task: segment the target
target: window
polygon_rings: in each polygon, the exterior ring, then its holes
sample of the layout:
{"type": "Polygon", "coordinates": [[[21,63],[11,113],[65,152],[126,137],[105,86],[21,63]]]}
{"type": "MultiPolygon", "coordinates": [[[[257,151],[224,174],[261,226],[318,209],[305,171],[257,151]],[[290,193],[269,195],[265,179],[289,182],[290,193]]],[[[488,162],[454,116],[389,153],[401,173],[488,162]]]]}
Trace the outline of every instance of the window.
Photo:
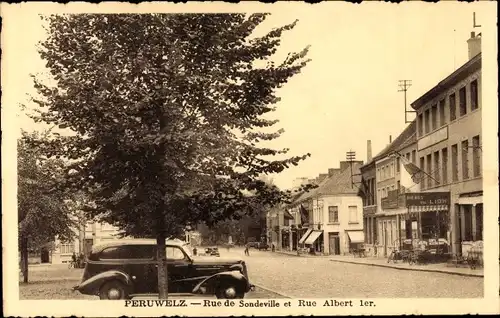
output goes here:
{"type": "Polygon", "coordinates": [[[120,246],[108,247],[101,252],[98,258],[102,260],[107,259],[153,259],[156,250],[154,245],[122,245],[120,246]]]}
{"type": "Polygon", "coordinates": [[[75,251],[74,246],[74,244],[68,243],[70,244],[66,243],[64,244],[60,244],[60,253],[63,254],[71,254],[75,251]]]}
{"type": "Polygon", "coordinates": [[[463,142],[462,140],[462,157],[462,176],[463,180],[465,180],[469,178],[468,158],[469,148],[468,144],[468,140],[464,140],[463,142]]]}
{"type": "Polygon", "coordinates": [[[328,207],[329,219],[329,223],[339,223],[338,212],[338,206],[330,206],[328,207]]]}
{"type": "Polygon", "coordinates": [[[424,134],[423,131],[423,115],[422,113],[418,115],[418,119],[417,123],[418,129],[418,135],[421,136],[424,134]]]}
{"type": "Polygon", "coordinates": [[[426,134],[430,132],[430,111],[428,108],[424,113],[424,127],[425,129],[424,134],[426,134]]]}
{"type": "Polygon", "coordinates": [[[460,116],[462,116],[466,115],[467,111],[467,102],[466,87],[464,87],[460,89],[459,94],[459,100],[460,116]]]}
{"type": "Polygon", "coordinates": [[[427,171],[427,187],[432,187],[432,185],[433,179],[430,177],[428,176],[432,176],[432,157],[430,153],[426,158],[427,160],[426,169],[427,167],[426,173],[427,171]]]}
{"type": "Polygon", "coordinates": [[[478,84],[477,80],[473,80],[470,85],[471,103],[471,110],[474,110],[478,108],[478,84]]]}
{"type": "Polygon", "coordinates": [[[349,214],[349,223],[358,223],[358,215],[357,206],[348,206],[349,214]]]}
{"type": "Polygon", "coordinates": [[[409,162],[411,159],[411,154],[409,151],[406,155],[406,160],[409,162]]]}
{"type": "Polygon", "coordinates": [[[473,163],[473,177],[477,177],[481,175],[481,155],[480,138],[479,136],[475,136],[472,140],[472,149],[473,159],[472,157],[473,163]]]}
{"type": "Polygon", "coordinates": [[[434,153],[434,178],[436,182],[436,186],[440,184],[440,172],[441,172],[439,168],[440,166],[440,155],[439,151],[438,151],[434,153]]]}
{"type": "Polygon", "coordinates": [[[458,148],[457,144],[451,146],[451,153],[452,159],[451,157],[452,173],[452,181],[454,182],[458,181],[458,148]]]}
{"type": "Polygon", "coordinates": [[[444,99],[439,102],[439,107],[440,123],[439,121],[440,127],[441,127],[445,125],[446,123],[445,104],[445,101],[444,99]]]}
{"type": "Polygon", "coordinates": [[[416,164],[416,150],[413,150],[412,153],[412,160],[411,160],[413,164],[416,164]]]}
{"type": "Polygon", "coordinates": [[[382,167],[382,178],[380,179],[384,180],[386,178],[385,171],[385,167],[382,167]]]}
{"type": "Polygon", "coordinates": [[[396,159],[396,171],[399,172],[400,172],[400,159],[398,156],[396,159]]]}
{"type": "Polygon", "coordinates": [[[456,96],[457,95],[453,94],[449,96],[449,111],[450,117],[449,115],[450,121],[450,122],[456,119],[456,96]]]}
{"type": "Polygon", "coordinates": [[[400,181],[397,181],[397,192],[398,194],[401,193],[401,188],[400,181]]]}
{"type": "Polygon", "coordinates": [[[446,148],[442,149],[442,170],[441,174],[442,178],[442,184],[447,184],[448,180],[447,179],[448,158],[448,150],[449,149],[446,148]]]}
{"type": "Polygon", "coordinates": [[[167,260],[181,260],[185,258],[185,256],[181,249],[177,247],[173,246],[167,246],[166,248],[166,252],[167,260]]]}
{"type": "Polygon", "coordinates": [[[468,241],[472,241],[473,239],[472,226],[472,205],[462,205],[463,214],[464,220],[466,222],[463,223],[465,228],[464,227],[464,232],[465,236],[461,240],[468,241]]]}
{"type": "Polygon", "coordinates": [[[438,125],[437,127],[438,120],[437,122],[437,104],[435,105],[433,105],[431,111],[431,116],[432,130],[433,130],[437,129],[438,125]]]}
{"type": "MultiPolygon", "coordinates": [[[[420,157],[420,167],[419,165],[420,170],[425,171],[425,159],[424,157],[420,157]]],[[[425,187],[425,182],[423,182],[425,178],[426,177],[422,177],[420,180],[422,189],[426,188],[425,187]]]]}
{"type": "Polygon", "coordinates": [[[395,174],[394,163],[391,163],[390,168],[390,177],[393,177],[395,174]]]}

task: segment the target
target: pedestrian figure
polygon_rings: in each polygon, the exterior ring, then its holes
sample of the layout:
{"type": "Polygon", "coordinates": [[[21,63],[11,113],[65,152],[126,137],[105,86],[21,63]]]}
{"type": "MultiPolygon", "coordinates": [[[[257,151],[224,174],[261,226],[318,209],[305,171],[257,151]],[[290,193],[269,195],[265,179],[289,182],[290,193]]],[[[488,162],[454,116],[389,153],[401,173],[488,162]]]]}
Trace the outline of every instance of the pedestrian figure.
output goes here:
{"type": "Polygon", "coordinates": [[[197,249],[195,246],[193,249],[193,255],[196,256],[197,254],[197,249]]]}
{"type": "Polygon", "coordinates": [[[249,246],[248,242],[245,246],[245,252],[244,250],[245,254],[245,255],[249,256],[249,246]]]}
{"type": "Polygon", "coordinates": [[[272,248],[272,252],[275,252],[275,246],[273,243],[271,247],[272,248]]]}
{"type": "Polygon", "coordinates": [[[80,253],[79,256],[78,262],[78,266],[79,268],[83,268],[84,266],[85,259],[85,255],[82,253],[80,253]]]}

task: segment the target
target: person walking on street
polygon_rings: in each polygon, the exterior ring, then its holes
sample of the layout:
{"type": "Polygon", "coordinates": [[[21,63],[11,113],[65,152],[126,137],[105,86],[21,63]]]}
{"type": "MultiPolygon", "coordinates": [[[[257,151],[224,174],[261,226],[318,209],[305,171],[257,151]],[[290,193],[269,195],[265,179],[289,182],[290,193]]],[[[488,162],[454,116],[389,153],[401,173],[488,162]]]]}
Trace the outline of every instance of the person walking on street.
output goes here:
{"type": "Polygon", "coordinates": [[[245,246],[245,252],[244,250],[245,255],[249,256],[249,245],[247,242],[245,246]]]}

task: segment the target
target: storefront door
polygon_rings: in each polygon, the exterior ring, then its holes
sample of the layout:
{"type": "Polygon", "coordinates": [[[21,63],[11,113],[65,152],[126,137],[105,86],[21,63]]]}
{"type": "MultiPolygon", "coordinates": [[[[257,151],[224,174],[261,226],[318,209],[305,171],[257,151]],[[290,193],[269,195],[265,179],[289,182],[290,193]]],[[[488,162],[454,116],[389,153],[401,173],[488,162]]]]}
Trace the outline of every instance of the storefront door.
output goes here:
{"type": "Polygon", "coordinates": [[[332,255],[340,255],[340,241],[339,234],[337,233],[329,233],[329,254],[332,255]]]}

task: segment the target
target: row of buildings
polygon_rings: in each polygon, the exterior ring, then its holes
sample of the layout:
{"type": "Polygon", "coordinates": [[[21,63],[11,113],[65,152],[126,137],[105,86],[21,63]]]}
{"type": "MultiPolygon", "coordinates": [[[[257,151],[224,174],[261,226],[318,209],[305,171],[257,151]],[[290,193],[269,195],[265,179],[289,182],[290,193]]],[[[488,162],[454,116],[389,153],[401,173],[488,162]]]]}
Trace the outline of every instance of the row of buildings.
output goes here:
{"type": "Polygon", "coordinates": [[[483,221],[481,123],[481,36],[472,32],[469,41],[469,60],[463,65],[411,104],[417,116],[405,129],[380,152],[372,158],[371,141],[367,142],[367,162],[340,162],[340,169],[329,169],[328,174],[320,174],[315,180],[301,179],[302,183],[313,182],[318,188],[294,198],[292,205],[276,208],[268,213],[268,240],[280,249],[295,250],[305,247],[322,254],[349,254],[361,241],[366,254],[385,257],[395,248],[416,241],[457,254],[463,254],[475,244],[483,241],[483,221]]]}

